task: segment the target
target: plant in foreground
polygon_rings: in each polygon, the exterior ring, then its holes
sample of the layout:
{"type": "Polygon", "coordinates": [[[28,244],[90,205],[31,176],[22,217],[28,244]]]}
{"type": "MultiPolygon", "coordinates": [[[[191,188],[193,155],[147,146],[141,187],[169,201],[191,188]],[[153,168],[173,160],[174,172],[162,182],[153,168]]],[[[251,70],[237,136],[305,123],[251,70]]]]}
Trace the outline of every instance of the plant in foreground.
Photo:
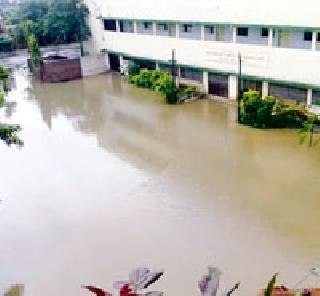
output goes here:
{"type": "MultiPolygon", "coordinates": [[[[155,282],[163,275],[163,271],[154,272],[147,268],[138,268],[134,270],[129,274],[129,279],[122,281],[118,281],[114,283],[114,287],[119,290],[119,296],[136,296],[140,295],[151,296],[160,296],[164,293],[156,291],[147,292],[144,294],[136,294],[140,291],[146,289],[155,282]]],[[[94,286],[82,286],[86,289],[93,293],[97,296],[112,296],[112,294],[102,289],[98,288],[94,286]]]]}

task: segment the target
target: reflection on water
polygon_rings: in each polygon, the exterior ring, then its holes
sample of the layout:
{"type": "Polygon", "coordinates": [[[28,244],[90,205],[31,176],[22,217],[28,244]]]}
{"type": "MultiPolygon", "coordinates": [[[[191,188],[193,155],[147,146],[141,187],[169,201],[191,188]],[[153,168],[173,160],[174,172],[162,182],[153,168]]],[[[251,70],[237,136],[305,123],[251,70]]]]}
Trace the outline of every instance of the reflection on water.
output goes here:
{"type": "Polygon", "coordinates": [[[0,144],[0,160],[2,171],[0,182],[0,194],[3,201],[0,208],[0,288],[16,283],[24,283],[26,295],[88,295],[78,287],[92,283],[108,288],[114,279],[123,278],[133,267],[141,265],[166,269],[166,274],[158,287],[169,295],[198,295],[197,280],[209,264],[217,264],[224,272],[222,287],[229,287],[240,279],[243,285],[238,295],[253,295],[270,277],[275,271],[280,271],[282,283],[293,284],[301,278],[310,265],[320,264],[320,244],[319,203],[320,150],[298,146],[297,134],[292,131],[260,131],[237,125],[235,121],[235,109],[231,106],[205,100],[181,106],[166,106],[160,95],[130,86],[120,77],[110,74],[62,84],[50,84],[34,83],[33,90],[24,75],[16,75],[16,86],[9,95],[12,100],[17,102],[16,111],[11,114],[10,120],[20,123],[24,129],[21,135],[25,143],[24,149],[20,150],[0,144]]]}

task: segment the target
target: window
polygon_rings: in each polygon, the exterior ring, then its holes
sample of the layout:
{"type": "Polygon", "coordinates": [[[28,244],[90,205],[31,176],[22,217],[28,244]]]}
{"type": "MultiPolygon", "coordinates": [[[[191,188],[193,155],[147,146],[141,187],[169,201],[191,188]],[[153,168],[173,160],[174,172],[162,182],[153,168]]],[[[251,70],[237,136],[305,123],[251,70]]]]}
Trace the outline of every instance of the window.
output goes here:
{"type": "Polygon", "coordinates": [[[106,19],[104,21],[104,29],[108,31],[116,31],[116,20],[106,19]]]}
{"type": "Polygon", "coordinates": [[[182,78],[193,81],[202,82],[203,80],[203,72],[200,71],[200,70],[189,68],[184,67],[180,67],[180,74],[181,78],[182,78]]]}
{"type": "Polygon", "coordinates": [[[205,26],[205,33],[208,34],[213,35],[214,33],[214,26],[205,26]]]}
{"type": "Polygon", "coordinates": [[[183,32],[187,33],[191,33],[192,31],[192,25],[186,24],[184,24],[183,27],[183,32]]]}
{"type": "Polygon", "coordinates": [[[237,30],[237,36],[242,36],[247,37],[248,35],[248,28],[246,27],[238,27],[237,30]]]}
{"type": "Polygon", "coordinates": [[[159,24],[158,26],[159,30],[166,31],[168,31],[168,24],[159,24]]]}
{"type": "Polygon", "coordinates": [[[320,33],[317,33],[317,41],[320,42],[320,33]]]}
{"type": "Polygon", "coordinates": [[[304,32],[304,41],[312,41],[312,37],[313,33],[309,31],[305,31],[307,32],[304,32]]]}
{"type": "Polygon", "coordinates": [[[150,22],[144,22],[143,25],[145,30],[147,30],[151,28],[152,27],[152,23],[150,22]]]}
{"type": "Polygon", "coordinates": [[[267,38],[269,35],[269,29],[267,28],[262,28],[261,31],[261,37],[263,38],[267,38]]]}

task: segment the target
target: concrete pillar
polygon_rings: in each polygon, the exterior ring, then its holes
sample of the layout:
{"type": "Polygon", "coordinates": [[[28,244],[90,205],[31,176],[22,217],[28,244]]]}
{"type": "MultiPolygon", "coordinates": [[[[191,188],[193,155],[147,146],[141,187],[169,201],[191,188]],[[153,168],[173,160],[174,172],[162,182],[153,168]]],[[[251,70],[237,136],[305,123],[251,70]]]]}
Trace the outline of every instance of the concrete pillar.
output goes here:
{"type": "Polygon", "coordinates": [[[317,41],[317,32],[315,31],[313,32],[312,33],[312,51],[316,51],[317,41]]]}
{"type": "Polygon", "coordinates": [[[179,87],[180,83],[180,68],[178,65],[176,69],[177,69],[176,84],[176,86],[179,87]]]}
{"type": "Polygon", "coordinates": [[[238,77],[236,76],[230,75],[229,78],[229,90],[228,97],[231,99],[235,99],[237,98],[238,90],[238,77]]]}
{"type": "Polygon", "coordinates": [[[157,23],[155,22],[152,23],[153,29],[153,35],[156,35],[157,33],[157,23]]]}
{"type": "Polygon", "coordinates": [[[119,20],[116,20],[116,31],[119,32],[120,32],[120,24],[119,20]]]}
{"type": "Polygon", "coordinates": [[[209,75],[207,71],[203,71],[203,90],[207,95],[209,92],[209,75]]]}
{"type": "Polygon", "coordinates": [[[133,31],[136,35],[138,32],[137,25],[137,21],[133,21],[133,31]]]}
{"type": "Polygon", "coordinates": [[[236,43],[237,37],[237,27],[233,26],[235,27],[232,27],[232,43],[236,43]]]}
{"type": "Polygon", "coordinates": [[[205,40],[205,25],[201,25],[201,40],[205,40]]]}
{"type": "Polygon", "coordinates": [[[120,69],[120,73],[123,74],[124,74],[124,60],[123,55],[119,55],[120,69]]]}
{"type": "Polygon", "coordinates": [[[160,62],[156,61],[156,70],[160,70],[159,63],[160,62]]]}
{"type": "Polygon", "coordinates": [[[178,22],[176,25],[176,38],[180,38],[180,25],[178,22]]]}
{"type": "Polygon", "coordinates": [[[271,28],[269,29],[268,40],[268,46],[271,47],[273,46],[273,29],[271,28]]]}
{"type": "Polygon", "coordinates": [[[269,94],[269,83],[267,81],[263,81],[262,84],[262,94],[261,94],[263,98],[268,96],[269,94]]]}
{"type": "Polygon", "coordinates": [[[307,106],[310,107],[311,107],[313,103],[312,101],[313,93],[312,89],[308,89],[307,94],[307,106]]]}

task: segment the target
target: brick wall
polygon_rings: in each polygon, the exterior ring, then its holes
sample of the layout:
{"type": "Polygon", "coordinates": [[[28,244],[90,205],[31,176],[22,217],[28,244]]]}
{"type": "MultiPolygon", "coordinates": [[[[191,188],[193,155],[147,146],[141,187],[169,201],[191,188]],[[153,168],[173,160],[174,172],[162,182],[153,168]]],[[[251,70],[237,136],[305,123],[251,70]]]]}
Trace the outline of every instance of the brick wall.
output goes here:
{"type": "Polygon", "coordinates": [[[74,59],[70,59],[50,61],[45,61],[41,63],[40,72],[40,76],[42,81],[49,82],[58,82],[71,80],[78,79],[82,77],[81,67],[81,63],[79,58],[74,59]]]}

